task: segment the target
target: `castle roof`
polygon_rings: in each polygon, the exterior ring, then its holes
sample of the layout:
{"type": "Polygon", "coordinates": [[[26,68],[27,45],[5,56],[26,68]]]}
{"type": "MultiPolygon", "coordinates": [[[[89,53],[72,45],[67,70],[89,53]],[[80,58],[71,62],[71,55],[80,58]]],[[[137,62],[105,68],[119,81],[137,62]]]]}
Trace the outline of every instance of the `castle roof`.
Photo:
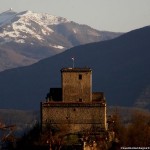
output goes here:
{"type": "Polygon", "coordinates": [[[61,72],[91,72],[93,71],[89,68],[65,68],[61,69],[61,72]]]}

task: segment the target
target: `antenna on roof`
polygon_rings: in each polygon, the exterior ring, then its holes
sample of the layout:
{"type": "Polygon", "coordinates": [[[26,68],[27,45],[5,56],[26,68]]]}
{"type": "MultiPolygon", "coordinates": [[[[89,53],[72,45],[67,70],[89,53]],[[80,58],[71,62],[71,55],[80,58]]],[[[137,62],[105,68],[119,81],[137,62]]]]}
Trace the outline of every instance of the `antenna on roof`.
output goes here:
{"type": "Polygon", "coordinates": [[[72,68],[74,68],[74,60],[75,60],[73,56],[72,58],[72,68]]]}

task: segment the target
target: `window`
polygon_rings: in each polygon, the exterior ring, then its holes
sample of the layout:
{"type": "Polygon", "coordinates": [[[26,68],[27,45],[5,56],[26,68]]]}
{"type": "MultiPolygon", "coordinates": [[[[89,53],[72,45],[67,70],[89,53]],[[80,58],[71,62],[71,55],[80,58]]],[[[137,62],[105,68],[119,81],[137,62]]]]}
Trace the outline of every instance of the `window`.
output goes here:
{"type": "Polygon", "coordinates": [[[82,80],[82,74],[79,74],[79,80],[82,80]]]}
{"type": "Polygon", "coordinates": [[[82,98],[79,98],[79,102],[82,102],[82,98]]]}

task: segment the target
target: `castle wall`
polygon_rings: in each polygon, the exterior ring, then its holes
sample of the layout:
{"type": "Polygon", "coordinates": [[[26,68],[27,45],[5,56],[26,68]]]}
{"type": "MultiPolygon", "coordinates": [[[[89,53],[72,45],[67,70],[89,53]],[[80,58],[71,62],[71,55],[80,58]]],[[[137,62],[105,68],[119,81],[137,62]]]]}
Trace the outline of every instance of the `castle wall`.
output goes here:
{"type": "Polygon", "coordinates": [[[92,95],[92,101],[105,101],[105,97],[103,92],[93,92],[92,95]]]}
{"type": "Polygon", "coordinates": [[[44,126],[48,123],[54,126],[62,126],[62,124],[67,128],[68,132],[75,132],[84,130],[93,126],[98,127],[99,127],[102,129],[106,129],[106,104],[95,103],[91,104],[83,104],[71,103],[73,104],[67,103],[51,103],[47,104],[43,104],[42,107],[42,117],[41,115],[42,121],[42,126],[44,126]]]}

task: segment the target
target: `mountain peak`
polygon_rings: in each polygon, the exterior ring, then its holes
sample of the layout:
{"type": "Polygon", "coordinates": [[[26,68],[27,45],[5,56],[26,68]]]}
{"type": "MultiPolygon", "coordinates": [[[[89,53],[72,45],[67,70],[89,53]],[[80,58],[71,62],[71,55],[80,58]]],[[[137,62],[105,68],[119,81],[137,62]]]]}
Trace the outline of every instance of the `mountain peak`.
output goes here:
{"type": "Polygon", "coordinates": [[[21,12],[17,14],[20,18],[23,17],[24,17],[34,20],[32,21],[36,21],[48,24],[49,25],[57,24],[62,23],[71,22],[67,19],[62,17],[55,16],[47,13],[37,13],[30,10],[26,10],[26,11],[21,12]]]}
{"type": "Polygon", "coordinates": [[[5,14],[12,13],[16,13],[14,14],[18,13],[14,11],[13,8],[9,8],[9,9],[1,13],[0,15],[5,14]]]}
{"type": "Polygon", "coordinates": [[[10,19],[14,19],[12,18],[18,13],[14,11],[13,11],[11,7],[9,10],[5,11],[0,14],[0,27],[6,24],[12,20],[10,19]]]}
{"type": "Polygon", "coordinates": [[[20,39],[24,43],[27,36],[28,36],[36,38],[36,40],[44,40],[45,36],[49,36],[53,31],[50,27],[50,25],[57,25],[57,24],[69,22],[66,18],[54,16],[49,14],[43,13],[36,13],[29,10],[23,11],[19,13],[14,12],[12,9],[10,9],[0,14],[0,27],[3,29],[1,33],[0,32],[0,37],[4,38],[3,39],[7,39],[7,41],[5,40],[4,42],[10,41],[11,40],[20,41],[20,39]]]}

